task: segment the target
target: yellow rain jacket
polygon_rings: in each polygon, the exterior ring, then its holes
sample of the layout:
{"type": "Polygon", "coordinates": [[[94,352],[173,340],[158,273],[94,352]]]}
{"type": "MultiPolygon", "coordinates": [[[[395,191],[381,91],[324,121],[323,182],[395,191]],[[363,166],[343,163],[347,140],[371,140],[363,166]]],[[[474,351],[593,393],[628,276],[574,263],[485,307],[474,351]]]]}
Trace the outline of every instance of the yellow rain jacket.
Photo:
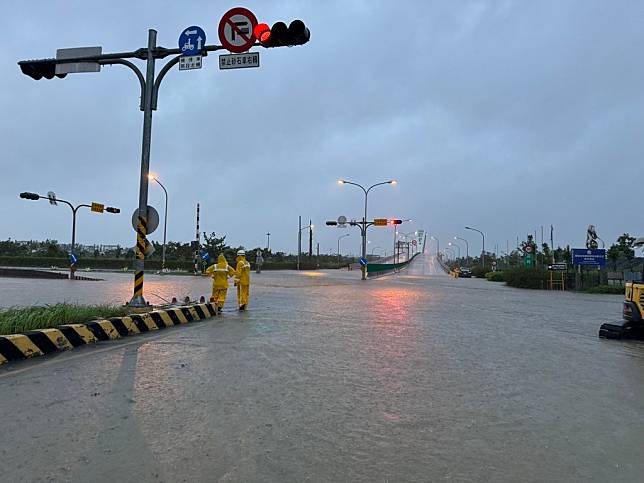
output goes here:
{"type": "Polygon", "coordinates": [[[210,266],[205,272],[213,278],[213,289],[228,289],[228,277],[234,275],[234,270],[228,264],[224,256],[220,254],[218,258],[217,264],[210,266]]]}
{"type": "Polygon", "coordinates": [[[240,285],[250,285],[250,272],[251,266],[244,256],[237,256],[237,263],[235,273],[240,285]]]}

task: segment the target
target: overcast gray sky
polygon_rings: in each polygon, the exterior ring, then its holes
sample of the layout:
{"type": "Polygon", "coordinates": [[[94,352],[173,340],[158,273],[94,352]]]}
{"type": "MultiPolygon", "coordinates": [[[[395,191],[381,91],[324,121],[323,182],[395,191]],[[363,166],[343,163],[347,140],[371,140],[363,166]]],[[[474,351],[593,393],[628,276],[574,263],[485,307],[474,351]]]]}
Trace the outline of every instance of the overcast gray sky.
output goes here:
{"type": "MultiPolygon", "coordinates": [[[[337,237],[346,232],[324,226],[325,219],[361,217],[362,195],[357,188],[335,184],[340,177],[368,184],[395,177],[400,184],[375,189],[370,196],[370,217],[414,218],[402,231],[424,228],[445,243],[456,234],[470,239],[470,252],[480,252],[480,235],[462,229],[467,224],[484,230],[488,249],[511,247],[529,232],[555,226],[555,244],[584,245],[586,226],[593,223],[607,244],[625,231],[644,236],[640,198],[644,147],[644,2],[633,1],[277,1],[244,1],[262,22],[302,18],[311,30],[311,42],[299,48],[260,49],[261,68],[220,72],[215,54],[206,58],[202,71],[171,71],[163,82],[153,123],[151,169],[162,179],[170,194],[168,239],[187,241],[194,238],[195,204],[201,202],[202,230],[226,234],[228,243],[250,247],[265,244],[268,230],[274,250],[296,251],[298,215],[314,221],[322,252],[335,251],[337,237]]],[[[70,209],[17,198],[20,191],[54,192],[73,202],[99,201],[122,208],[122,215],[79,213],[78,242],[134,245],[130,216],[138,203],[142,119],[138,84],[132,73],[122,66],[104,67],[101,73],[69,75],[64,79],[34,81],[20,73],[17,60],[55,56],[56,48],[101,45],[104,52],[130,51],[146,45],[148,27],[157,29],[159,44],[173,49],[183,28],[199,24],[206,32],[209,44],[218,43],[217,26],[222,13],[238,4],[213,0],[185,2],[94,0],[10,2],[3,0],[0,23],[5,45],[0,52],[0,134],[2,141],[0,192],[0,238],[70,240],[70,209]]],[[[370,244],[391,251],[391,228],[371,229],[370,244]]],[[[163,212],[163,192],[152,183],[149,202],[163,212]]],[[[358,253],[359,231],[352,228],[345,249],[358,253]]],[[[161,229],[149,238],[161,240],[161,229]]]]}

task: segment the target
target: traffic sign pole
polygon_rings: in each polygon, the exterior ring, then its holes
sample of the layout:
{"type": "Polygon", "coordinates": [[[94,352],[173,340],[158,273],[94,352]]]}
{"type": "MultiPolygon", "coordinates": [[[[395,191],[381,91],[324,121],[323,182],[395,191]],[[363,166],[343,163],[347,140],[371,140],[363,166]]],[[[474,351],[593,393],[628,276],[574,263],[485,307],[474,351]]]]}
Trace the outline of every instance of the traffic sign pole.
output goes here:
{"type": "MultiPolygon", "coordinates": [[[[200,41],[199,31],[193,41],[192,34],[188,35],[191,44],[195,45],[195,49],[182,49],[185,44],[179,48],[171,49],[156,46],[157,30],[149,29],[147,48],[140,48],[134,51],[103,54],[101,48],[95,47],[61,53],[60,57],[32,60],[25,60],[17,62],[22,72],[35,80],[56,78],[62,78],[71,73],[100,70],[100,66],[117,64],[126,66],[136,74],[141,90],[139,109],[144,112],[139,195],[139,213],[145,214],[148,200],[148,183],[152,122],[152,111],[157,109],[158,92],[161,82],[169,70],[186,58],[186,53],[196,51],[198,56],[225,49],[224,45],[205,45],[205,32],[200,41]],[[166,63],[155,78],[155,59],[162,59],[174,55],[172,59],[166,63]],[[135,64],[128,59],[146,60],[146,72],[145,76],[135,64]]],[[[130,302],[131,306],[146,306],[143,294],[143,282],[147,228],[145,216],[140,216],[137,228],[137,247],[135,264],[134,293],[130,302]]],[[[242,36],[244,52],[254,46],[267,47],[255,41],[252,29],[258,23],[252,12],[243,9],[247,15],[242,19],[226,14],[226,24],[234,31],[237,41],[242,36]],[[245,19],[248,26],[240,24],[245,19]]],[[[235,48],[241,48],[238,44],[235,48]]]]}
{"type": "Polygon", "coordinates": [[[144,115],[140,180],[139,203],[139,212],[137,228],[136,259],[134,263],[134,293],[129,305],[135,307],[142,307],[147,305],[143,295],[145,250],[147,231],[147,208],[148,204],[149,172],[151,138],[152,120],[152,96],[154,83],[155,67],[154,51],[156,47],[156,41],[157,33],[154,29],[150,29],[148,38],[147,61],[144,95],[144,115]]]}

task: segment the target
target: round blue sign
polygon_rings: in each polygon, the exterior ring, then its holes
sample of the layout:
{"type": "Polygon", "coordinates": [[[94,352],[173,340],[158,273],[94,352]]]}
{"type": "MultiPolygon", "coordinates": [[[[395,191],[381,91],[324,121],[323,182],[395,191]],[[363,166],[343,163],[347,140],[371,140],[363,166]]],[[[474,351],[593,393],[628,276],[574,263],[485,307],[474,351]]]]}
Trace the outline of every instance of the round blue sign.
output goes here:
{"type": "Polygon", "coordinates": [[[365,266],[367,266],[368,262],[366,258],[360,258],[359,263],[360,261],[360,265],[365,266]]]}
{"type": "Polygon", "coordinates": [[[182,31],[179,38],[178,43],[182,55],[187,56],[198,55],[206,45],[206,35],[203,29],[197,26],[191,26],[182,31]]]}

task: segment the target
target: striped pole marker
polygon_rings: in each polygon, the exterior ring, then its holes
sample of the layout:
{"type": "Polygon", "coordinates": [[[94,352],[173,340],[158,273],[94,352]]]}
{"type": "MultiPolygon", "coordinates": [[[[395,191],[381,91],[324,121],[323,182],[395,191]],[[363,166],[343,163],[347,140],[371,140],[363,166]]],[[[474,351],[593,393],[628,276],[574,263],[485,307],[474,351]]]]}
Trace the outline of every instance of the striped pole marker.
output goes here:
{"type": "MultiPolygon", "coordinates": [[[[137,259],[143,261],[145,258],[146,238],[147,230],[147,218],[139,215],[137,227],[137,236],[136,255],[137,259]]],[[[140,301],[143,297],[144,271],[142,270],[135,271],[134,284],[134,298],[140,301]]]]}
{"type": "Polygon", "coordinates": [[[196,236],[195,238],[196,244],[194,256],[194,270],[195,274],[199,274],[200,272],[198,265],[199,261],[200,237],[199,220],[200,222],[200,206],[197,202],[196,217],[196,236]]]}

